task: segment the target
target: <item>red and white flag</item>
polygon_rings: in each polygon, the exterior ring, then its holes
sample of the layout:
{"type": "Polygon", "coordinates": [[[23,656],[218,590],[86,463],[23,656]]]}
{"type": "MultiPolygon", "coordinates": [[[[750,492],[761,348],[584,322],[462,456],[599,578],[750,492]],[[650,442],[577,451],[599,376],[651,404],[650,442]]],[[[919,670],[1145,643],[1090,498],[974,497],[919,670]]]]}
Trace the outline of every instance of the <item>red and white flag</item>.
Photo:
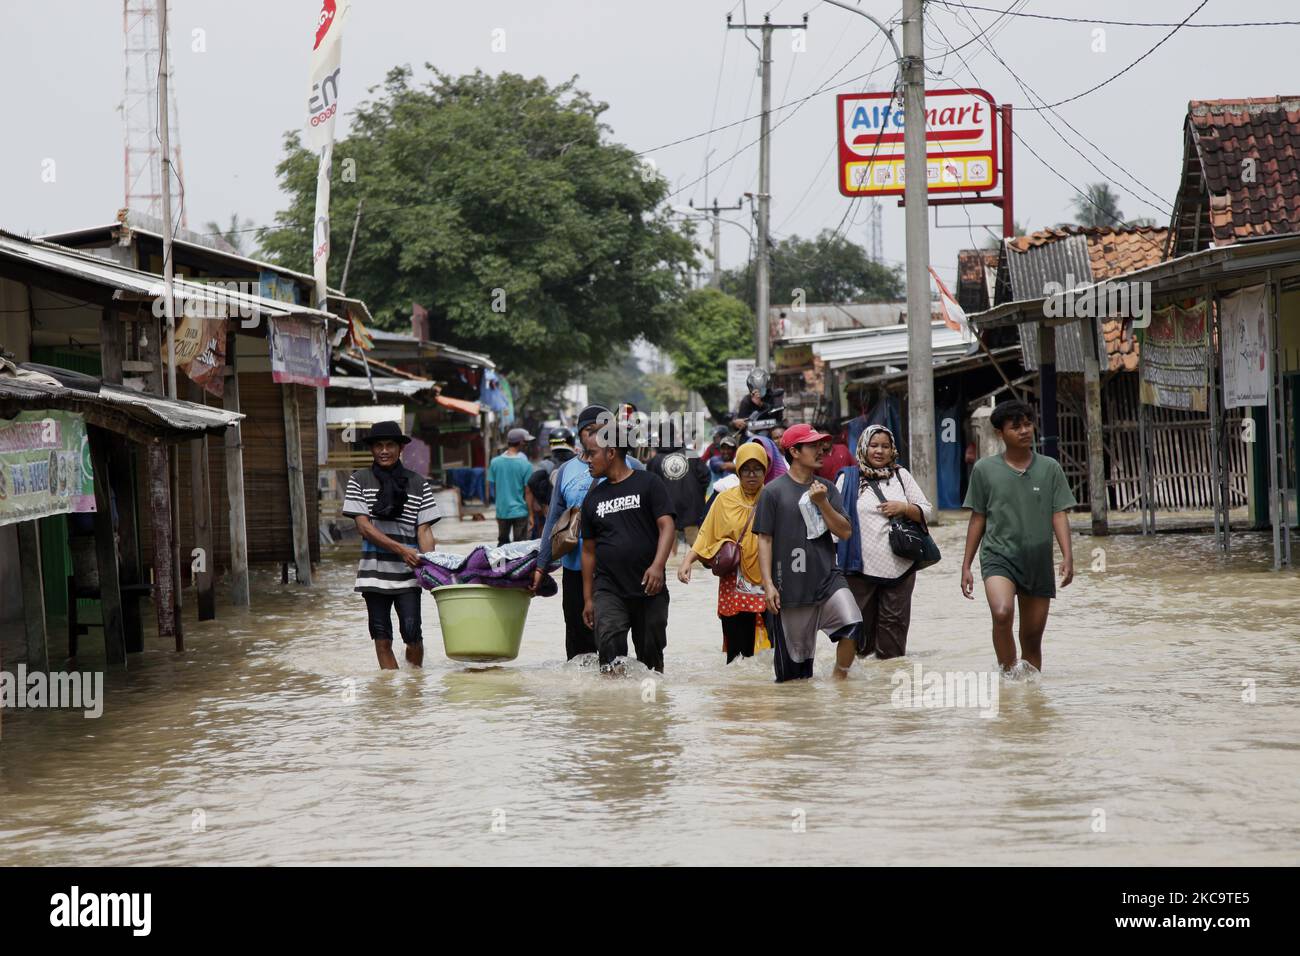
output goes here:
{"type": "Polygon", "coordinates": [[[953,330],[962,333],[963,340],[969,343],[974,338],[967,316],[955,298],[942,281],[934,269],[930,266],[929,271],[940,293],[940,301],[945,324],[953,330]]]}
{"type": "Polygon", "coordinates": [[[327,268],[330,240],[329,200],[330,196],[329,178],[331,169],[335,122],[339,103],[342,29],[350,11],[350,0],[322,0],[322,6],[315,25],[314,45],[310,65],[307,142],[310,149],[319,155],[313,236],[313,271],[315,282],[315,306],[324,310],[327,296],[327,268]]]}

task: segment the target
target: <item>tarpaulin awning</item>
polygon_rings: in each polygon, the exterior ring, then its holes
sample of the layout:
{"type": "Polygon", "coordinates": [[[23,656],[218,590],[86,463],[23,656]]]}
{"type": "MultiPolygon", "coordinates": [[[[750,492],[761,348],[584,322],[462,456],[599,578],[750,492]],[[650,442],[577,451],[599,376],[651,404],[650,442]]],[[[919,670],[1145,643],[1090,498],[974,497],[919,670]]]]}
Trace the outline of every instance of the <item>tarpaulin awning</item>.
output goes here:
{"type": "Polygon", "coordinates": [[[478,416],[480,413],[480,406],[478,402],[471,401],[453,398],[439,394],[436,398],[437,403],[451,409],[473,416],[478,416]]]}

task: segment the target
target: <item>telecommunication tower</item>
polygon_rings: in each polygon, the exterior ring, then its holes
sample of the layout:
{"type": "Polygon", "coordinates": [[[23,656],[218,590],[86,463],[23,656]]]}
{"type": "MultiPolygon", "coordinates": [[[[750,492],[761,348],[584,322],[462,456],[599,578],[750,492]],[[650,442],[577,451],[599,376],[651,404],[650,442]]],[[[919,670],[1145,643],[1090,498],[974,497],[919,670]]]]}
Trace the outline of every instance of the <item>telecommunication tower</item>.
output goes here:
{"type": "MultiPolygon", "coordinates": [[[[158,219],[162,216],[162,160],[158,124],[160,53],[157,0],[123,0],[123,18],[125,66],[124,95],[121,108],[124,126],[124,204],[127,209],[158,219]]],[[[169,55],[168,80],[171,158],[178,178],[183,181],[183,170],[173,71],[169,55]]],[[[179,210],[181,228],[188,224],[183,201],[179,210]]]]}

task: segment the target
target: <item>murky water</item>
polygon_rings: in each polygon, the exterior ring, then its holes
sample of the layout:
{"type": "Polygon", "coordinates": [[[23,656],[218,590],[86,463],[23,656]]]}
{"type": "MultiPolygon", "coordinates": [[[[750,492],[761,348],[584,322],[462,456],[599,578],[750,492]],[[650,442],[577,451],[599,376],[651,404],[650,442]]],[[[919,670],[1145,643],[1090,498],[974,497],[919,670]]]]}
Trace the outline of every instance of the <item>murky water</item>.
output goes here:
{"type": "MultiPolygon", "coordinates": [[[[1081,575],[1053,606],[1040,684],[1002,686],[994,718],[974,708],[901,709],[890,705],[896,671],[981,671],[992,664],[986,606],[960,598],[957,574],[964,524],[951,520],[936,533],[948,559],[920,576],[908,660],[867,664],[842,683],[830,681],[831,645],[823,640],[814,681],[775,687],[768,658],[725,666],[714,613],[715,581],[705,574],[686,587],[673,580],[667,670],[648,701],[640,678],[605,680],[590,669],[564,664],[560,599],[534,600],[521,657],[506,667],[475,671],[443,658],[433,601],[426,597],[427,668],[378,673],[352,578],[352,546],[327,559],[311,592],[259,575],[251,614],[223,607],[218,622],[188,625],[188,652],[181,657],[152,641],[127,675],[109,675],[106,713],[96,721],[71,712],[6,711],[0,754],[0,864],[644,863],[1101,863],[1294,864],[1300,841],[1300,576],[1267,572],[1263,538],[1237,537],[1238,557],[1222,566],[1207,536],[1075,538],[1081,575]],[[1091,550],[1105,547],[1106,573],[1087,571],[1091,550]]],[[[466,548],[493,525],[452,522],[439,529],[450,546],[466,548]]]]}

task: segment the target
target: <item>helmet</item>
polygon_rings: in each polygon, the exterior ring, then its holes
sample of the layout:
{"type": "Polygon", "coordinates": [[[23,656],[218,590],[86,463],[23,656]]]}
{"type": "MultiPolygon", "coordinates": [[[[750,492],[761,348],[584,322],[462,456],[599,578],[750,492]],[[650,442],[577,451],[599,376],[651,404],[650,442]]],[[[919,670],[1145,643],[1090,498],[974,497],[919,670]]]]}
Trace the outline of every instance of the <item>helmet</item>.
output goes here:
{"type": "Polygon", "coordinates": [[[575,436],[573,430],[563,426],[552,429],[549,434],[548,444],[551,449],[560,448],[566,448],[573,449],[575,442],[575,436]]]}
{"type": "Polygon", "coordinates": [[[762,394],[766,394],[770,381],[770,374],[766,369],[757,367],[748,374],[746,381],[746,385],[749,390],[757,390],[762,394]]]}

